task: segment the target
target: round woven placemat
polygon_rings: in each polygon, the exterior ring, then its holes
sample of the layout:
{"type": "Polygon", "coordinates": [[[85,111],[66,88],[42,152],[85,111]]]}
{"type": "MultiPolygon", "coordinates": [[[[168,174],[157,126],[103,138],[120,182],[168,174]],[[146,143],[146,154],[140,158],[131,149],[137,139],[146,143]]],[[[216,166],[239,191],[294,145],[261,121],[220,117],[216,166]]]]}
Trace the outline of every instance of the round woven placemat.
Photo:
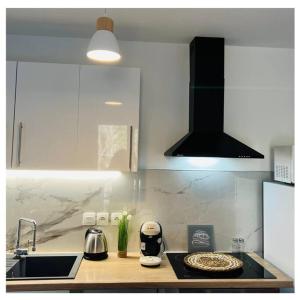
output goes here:
{"type": "Polygon", "coordinates": [[[187,255],[184,259],[184,263],[188,266],[197,269],[214,272],[225,272],[235,270],[240,268],[244,265],[242,261],[230,255],[226,254],[207,252],[198,252],[187,255]]]}

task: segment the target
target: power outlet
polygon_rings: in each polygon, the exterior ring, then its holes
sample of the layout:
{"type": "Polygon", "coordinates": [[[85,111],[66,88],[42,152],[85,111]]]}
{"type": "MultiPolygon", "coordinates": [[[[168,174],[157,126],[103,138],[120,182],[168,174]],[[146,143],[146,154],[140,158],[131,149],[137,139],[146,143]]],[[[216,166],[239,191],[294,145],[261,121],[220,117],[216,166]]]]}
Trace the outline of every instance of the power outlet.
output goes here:
{"type": "Polygon", "coordinates": [[[107,212],[97,212],[96,219],[97,226],[98,225],[108,225],[109,221],[109,213],[107,212]]]}
{"type": "Polygon", "coordinates": [[[85,212],[84,214],[83,212],[82,225],[95,225],[96,223],[96,213],[94,212],[85,212]]]}
{"type": "Polygon", "coordinates": [[[118,225],[119,221],[122,217],[122,213],[120,212],[115,212],[111,213],[111,225],[118,225]]]}

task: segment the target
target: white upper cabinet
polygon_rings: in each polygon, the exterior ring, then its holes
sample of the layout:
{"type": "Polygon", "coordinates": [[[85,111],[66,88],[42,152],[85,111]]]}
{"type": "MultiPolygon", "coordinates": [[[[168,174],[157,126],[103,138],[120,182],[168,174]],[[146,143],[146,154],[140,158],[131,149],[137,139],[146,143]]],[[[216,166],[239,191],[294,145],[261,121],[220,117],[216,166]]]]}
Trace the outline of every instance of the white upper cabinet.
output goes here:
{"type": "Polygon", "coordinates": [[[74,169],[76,166],[77,129],[78,113],[79,75],[79,65],[22,62],[18,62],[15,116],[13,158],[13,168],[30,169],[51,169],[53,170],[74,169]]]}
{"type": "Polygon", "coordinates": [[[13,129],[14,123],[14,112],[15,96],[16,76],[17,66],[17,62],[12,61],[8,61],[6,64],[6,167],[7,169],[11,168],[12,150],[13,129]]]}
{"type": "Polygon", "coordinates": [[[138,166],[138,139],[139,117],[140,81],[140,70],[136,68],[110,67],[108,66],[80,66],[80,73],[79,113],[78,130],[78,168],[90,170],[109,170],[136,171],[138,166]]]}
{"type": "Polygon", "coordinates": [[[138,166],[138,143],[140,84],[140,70],[135,68],[126,68],[103,66],[84,66],[64,64],[21,62],[7,62],[7,161],[7,168],[22,169],[51,170],[107,170],[136,171],[138,166]]]}

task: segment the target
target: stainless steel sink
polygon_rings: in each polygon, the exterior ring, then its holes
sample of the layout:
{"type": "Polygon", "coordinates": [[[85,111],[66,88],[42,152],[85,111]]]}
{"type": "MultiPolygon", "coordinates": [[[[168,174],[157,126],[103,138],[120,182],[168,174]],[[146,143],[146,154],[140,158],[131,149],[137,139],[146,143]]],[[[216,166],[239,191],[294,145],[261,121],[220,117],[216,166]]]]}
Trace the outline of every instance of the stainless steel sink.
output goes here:
{"type": "Polygon", "coordinates": [[[83,255],[84,254],[78,253],[67,253],[69,254],[62,253],[48,254],[32,254],[19,257],[21,258],[16,258],[12,255],[7,255],[6,260],[6,280],[25,280],[48,279],[70,279],[75,278],[77,272],[79,268],[83,255]]]}

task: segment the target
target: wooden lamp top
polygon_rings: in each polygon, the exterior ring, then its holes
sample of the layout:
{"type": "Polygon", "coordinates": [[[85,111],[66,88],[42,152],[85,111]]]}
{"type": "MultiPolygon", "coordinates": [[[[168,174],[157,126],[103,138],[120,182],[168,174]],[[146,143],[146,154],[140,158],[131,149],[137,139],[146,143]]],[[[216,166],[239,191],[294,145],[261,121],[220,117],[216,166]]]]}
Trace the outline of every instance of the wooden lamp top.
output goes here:
{"type": "Polygon", "coordinates": [[[113,32],[113,20],[111,18],[107,17],[101,17],[97,19],[96,25],[96,29],[99,30],[105,30],[113,32]]]}

